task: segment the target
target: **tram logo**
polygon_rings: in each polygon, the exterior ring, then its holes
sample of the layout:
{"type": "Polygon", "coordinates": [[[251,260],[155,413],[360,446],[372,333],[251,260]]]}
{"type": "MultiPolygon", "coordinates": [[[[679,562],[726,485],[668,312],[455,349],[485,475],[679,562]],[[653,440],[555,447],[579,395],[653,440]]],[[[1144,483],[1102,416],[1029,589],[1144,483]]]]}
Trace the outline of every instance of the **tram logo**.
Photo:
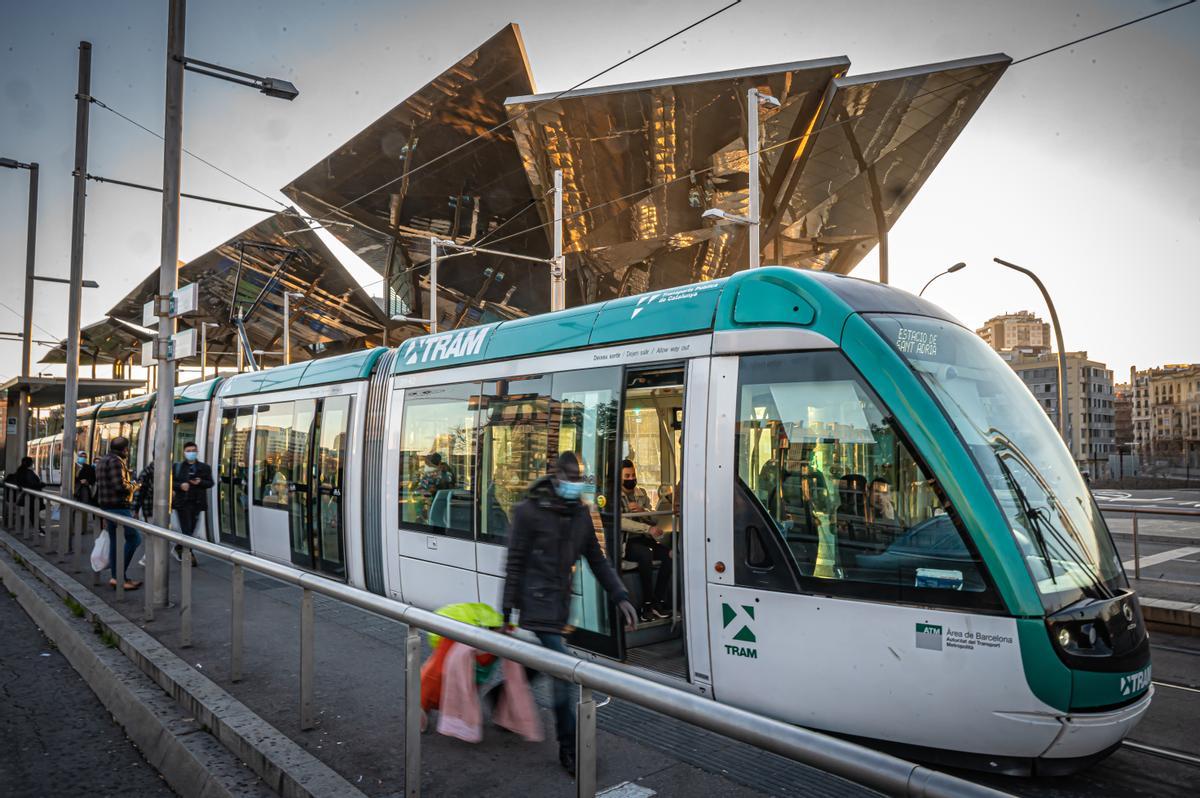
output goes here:
{"type": "Polygon", "coordinates": [[[943,627],[939,625],[920,623],[915,623],[915,634],[916,648],[930,650],[939,651],[943,650],[943,627]]]}
{"type": "Polygon", "coordinates": [[[723,627],[727,633],[732,629],[736,630],[731,639],[735,643],[725,643],[726,654],[753,659],[757,659],[757,649],[746,644],[757,644],[757,638],[750,625],[755,619],[755,607],[751,605],[742,605],[736,606],[726,603],[722,603],[723,627]]]}
{"type": "Polygon", "coordinates": [[[401,350],[400,356],[404,358],[405,365],[416,365],[417,363],[438,362],[458,357],[475,355],[480,352],[491,328],[480,326],[454,332],[409,339],[401,350]]]}

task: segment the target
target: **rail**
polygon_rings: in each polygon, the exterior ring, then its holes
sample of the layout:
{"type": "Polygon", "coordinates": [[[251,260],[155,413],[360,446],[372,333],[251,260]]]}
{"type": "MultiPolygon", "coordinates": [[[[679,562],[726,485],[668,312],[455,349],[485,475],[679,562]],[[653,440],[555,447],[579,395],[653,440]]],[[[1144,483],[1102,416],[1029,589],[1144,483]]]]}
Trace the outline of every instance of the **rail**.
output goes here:
{"type": "Polygon", "coordinates": [[[1200,518],[1200,509],[1135,505],[1112,505],[1106,504],[1100,507],[1101,513],[1113,513],[1130,514],[1132,518],[1132,536],[1134,571],[1135,578],[1141,579],[1141,562],[1139,544],[1139,515],[1179,516],[1183,517],[1200,518]]]}
{"type": "MultiPolygon", "coordinates": [[[[401,602],[246,553],[175,532],[61,496],[5,485],[5,512],[10,526],[30,538],[40,501],[61,507],[60,555],[75,535],[75,557],[83,557],[82,534],[88,523],[78,524],[75,515],[117,522],[116,538],[117,590],[122,592],[124,527],[130,527],[153,537],[157,546],[172,543],[232,564],[231,677],[237,682],[242,676],[244,570],[250,570],[301,588],[301,729],[313,728],[314,643],[313,594],[320,594],[406,625],[405,722],[405,795],[414,798],[420,794],[420,630],[431,632],[527,666],[579,686],[577,734],[577,796],[596,795],[596,690],[889,794],[930,798],[958,796],[1004,796],[1001,792],[851,742],[769,718],[597,663],[555,652],[512,636],[471,626],[401,602]]],[[[190,646],[192,616],[190,556],[182,555],[179,608],[182,646],[190,646]]],[[[153,618],[152,593],[147,584],[146,616],[153,618]]],[[[156,559],[148,553],[147,566],[156,559]]]]}

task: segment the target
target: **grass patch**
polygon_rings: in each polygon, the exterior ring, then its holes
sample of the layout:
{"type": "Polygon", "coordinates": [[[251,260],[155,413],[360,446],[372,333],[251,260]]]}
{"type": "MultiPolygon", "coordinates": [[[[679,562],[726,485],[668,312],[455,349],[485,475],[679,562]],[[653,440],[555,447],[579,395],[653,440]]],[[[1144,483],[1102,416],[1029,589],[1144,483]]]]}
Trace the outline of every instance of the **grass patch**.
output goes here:
{"type": "Polygon", "coordinates": [[[108,648],[116,648],[118,645],[118,639],[115,634],[108,630],[103,630],[100,634],[101,640],[108,648]]]}
{"type": "Polygon", "coordinates": [[[63,598],[63,602],[68,608],[74,617],[80,618],[84,616],[85,612],[84,607],[76,600],[72,596],[68,595],[63,598]]]}

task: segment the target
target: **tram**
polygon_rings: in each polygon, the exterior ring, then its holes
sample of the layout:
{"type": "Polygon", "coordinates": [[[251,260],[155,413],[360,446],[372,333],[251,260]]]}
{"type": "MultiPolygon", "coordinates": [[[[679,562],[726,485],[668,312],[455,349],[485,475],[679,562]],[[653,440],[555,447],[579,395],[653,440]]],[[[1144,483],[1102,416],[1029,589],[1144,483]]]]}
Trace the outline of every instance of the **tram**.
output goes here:
{"type": "MultiPolygon", "coordinates": [[[[1148,634],[1105,523],[1059,435],[1019,379],[980,339],[935,305],[885,285],[826,273],[767,267],[716,280],[538,316],[411,338],[395,349],[374,349],[186,386],[175,397],[176,448],[194,438],[218,473],[208,515],[211,539],[428,609],[458,601],[500,602],[509,519],[526,486],[563,451],[576,451],[585,465],[598,536],[638,604],[645,568],[625,557],[630,515],[666,542],[652,567],[671,582],[667,615],[626,630],[585,562],[575,569],[570,642],[578,653],[775,718],[896,749],[909,756],[1019,774],[1073,771],[1111,752],[1145,713],[1152,697],[1148,634]],[[621,471],[633,463],[641,487],[636,504],[622,500],[621,471]]],[[[147,459],[151,406],[139,398],[81,412],[80,437],[94,456],[118,433],[133,439],[136,463],[147,459]]]]}

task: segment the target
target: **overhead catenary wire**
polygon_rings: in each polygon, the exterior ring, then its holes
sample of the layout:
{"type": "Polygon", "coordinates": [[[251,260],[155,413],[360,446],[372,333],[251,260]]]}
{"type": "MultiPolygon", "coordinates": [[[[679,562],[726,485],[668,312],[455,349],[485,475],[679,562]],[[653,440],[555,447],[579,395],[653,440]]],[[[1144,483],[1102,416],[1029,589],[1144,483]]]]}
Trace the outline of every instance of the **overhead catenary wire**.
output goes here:
{"type": "Polygon", "coordinates": [[[338,207],[337,211],[342,211],[368,197],[433,165],[478,141],[485,138],[523,118],[544,105],[555,101],[564,95],[616,69],[667,42],[689,31],[740,4],[742,0],[733,1],[663,38],[651,44],[543,101],[528,108],[519,114],[495,125],[447,151],[410,169],[338,207]]]}

